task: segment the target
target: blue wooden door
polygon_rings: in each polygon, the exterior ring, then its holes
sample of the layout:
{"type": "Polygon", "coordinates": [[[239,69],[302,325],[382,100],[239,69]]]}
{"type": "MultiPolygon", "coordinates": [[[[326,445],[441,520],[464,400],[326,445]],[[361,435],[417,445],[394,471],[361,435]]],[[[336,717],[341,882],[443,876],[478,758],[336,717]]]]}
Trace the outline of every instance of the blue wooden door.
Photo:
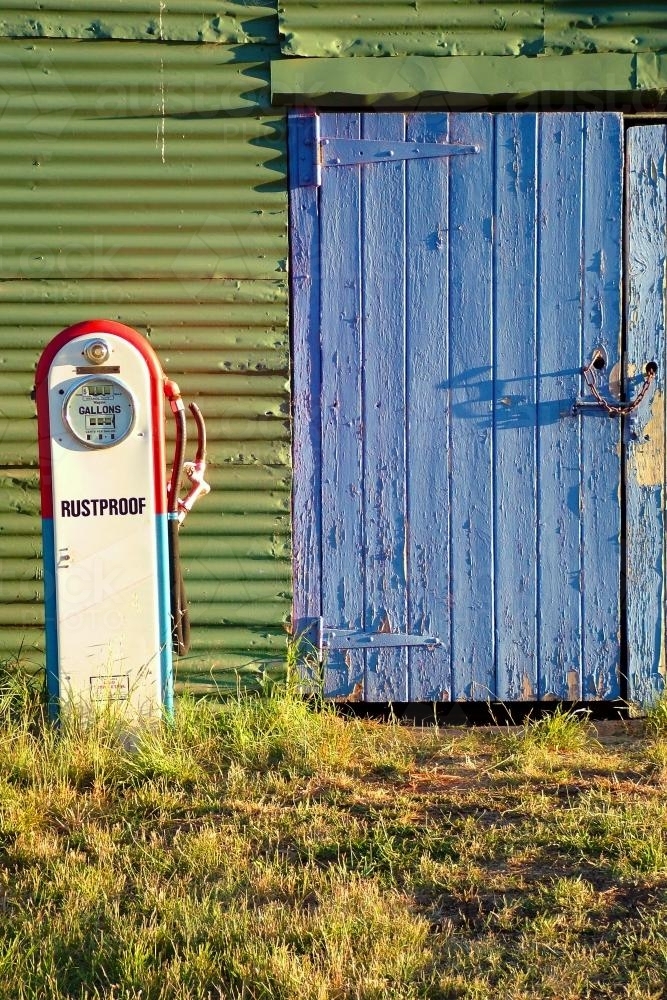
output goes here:
{"type": "Polygon", "coordinates": [[[607,363],[597,374],[601,392],[613,398],[620,387],[624,146],[621,116],[614,114],[294,114],[290,127],[294,422],[294,542],[295,624],[323,653],[325,695],[370,701],[610,699],[620,697],[622,425],[599,408],[574,406],[583,391],[581,369],[599,351],[607,363]]]}
{"type": "Polygon", "coordinates": [[[633,392],[652,360],[657,364],[656,388],[626,423],[624,437],[626,460],[626,509],[627,651],[628,698],[639,703],[651,702],[664,687],[666,668],[665,531],[666,423],[664,376],[667,366],[667,345],[665,333],[667,317],[667,173],[666,168],[667,130],[666,126],[632,127],[627,132],[627,265],[627,369],[628,391],[633,392]]]}

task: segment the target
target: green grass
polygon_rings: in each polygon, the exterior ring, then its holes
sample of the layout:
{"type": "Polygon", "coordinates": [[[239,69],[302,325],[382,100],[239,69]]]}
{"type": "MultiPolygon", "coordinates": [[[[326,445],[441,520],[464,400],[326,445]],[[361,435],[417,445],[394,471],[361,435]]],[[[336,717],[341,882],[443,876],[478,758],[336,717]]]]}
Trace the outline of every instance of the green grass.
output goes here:
{"type": "Polygon", "coordinates": [[[560,713],[518,729],[427,730],[342,719],[326,707],[314,712],[291,690],[234,699],[221,708],[182,698],[172,723],[148,729],[130,742],[113,721],[101,719],[86,728],[72,721],[56,733],[43,718],[38,686],[8,667],[0,671],[0,1000],[111,998],[118,1000],[352,1000],[592,998],[659,998],[667,981],[667,758],[665,729],[638,721],[594,726],[584,718],[560,713]]]}

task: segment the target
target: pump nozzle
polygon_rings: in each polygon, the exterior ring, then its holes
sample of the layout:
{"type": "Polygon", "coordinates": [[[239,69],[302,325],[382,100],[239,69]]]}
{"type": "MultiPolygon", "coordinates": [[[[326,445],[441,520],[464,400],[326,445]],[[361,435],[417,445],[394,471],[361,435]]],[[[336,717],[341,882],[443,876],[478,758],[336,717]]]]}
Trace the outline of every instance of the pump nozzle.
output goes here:
{"type": "Polygon", "coordinates": [[[164,392],[166,397],[170,402],[173,411],[184,408],[182,402],[180,390],[178,384],[173,380],[165,378],[164,381],[164,392]]]}

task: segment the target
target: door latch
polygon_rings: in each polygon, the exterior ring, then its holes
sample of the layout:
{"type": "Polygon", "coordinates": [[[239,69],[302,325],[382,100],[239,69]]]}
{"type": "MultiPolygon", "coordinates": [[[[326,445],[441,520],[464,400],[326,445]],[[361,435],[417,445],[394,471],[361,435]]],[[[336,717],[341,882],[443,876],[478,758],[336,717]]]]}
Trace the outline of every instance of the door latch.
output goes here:
{"type": "Polygon", "coordinates": [[[578,397],[573,404],[573,416],[582,411],[601,410],[605,412],[611,417],[618,417],[630,415],[639,407],[657,376],[658,366],[655,361],[649,361],[646,365],[644,371],[644,380],[634,399],[618,403],[607,400],[600,392],[599,380],[608,363],[607,354],[603,347],[594,348],[590,361],[580,370],[584,380],[594,399],[578,397]]]}

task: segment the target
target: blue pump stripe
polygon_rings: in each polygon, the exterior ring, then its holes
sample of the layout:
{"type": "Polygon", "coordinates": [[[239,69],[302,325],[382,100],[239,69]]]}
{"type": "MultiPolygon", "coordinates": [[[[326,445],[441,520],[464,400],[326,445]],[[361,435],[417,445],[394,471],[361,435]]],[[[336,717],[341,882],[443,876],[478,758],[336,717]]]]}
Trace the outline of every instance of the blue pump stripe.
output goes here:
{"type": "Polygon", "coordinates": [[[57,612],[54,524],[52,518],[42,518],[42,529],[44,581],[45,627],[46,655],[46,680],[49,705],[49,714],[51,718],[56,718],[58,713],[58,702],[60,694],[58,657],[57,612]]]}
{"type": "MultiPolygon", "coordinates": [[[[51,518],[43,518],[42,525],[44,584],[46,666],[46,680],[50,717],[56,719],[58,715],[60,694],[57,613],[56,574],[54,524],[51,518]]],[[[156,515],[157,585],[161,689],[163,709],[168,717],[173,713],[173,673],[170,614],[167,524],[167,514],[156,515]]]]}
{"type": "Polygon", "coordinates": [[[156,518],[158,597],[160,659],[162,702],[164,711],[168,718],[173,714],[173,672],[169,574],[167,520],[168,514],[158,514],[156,518]]]}

